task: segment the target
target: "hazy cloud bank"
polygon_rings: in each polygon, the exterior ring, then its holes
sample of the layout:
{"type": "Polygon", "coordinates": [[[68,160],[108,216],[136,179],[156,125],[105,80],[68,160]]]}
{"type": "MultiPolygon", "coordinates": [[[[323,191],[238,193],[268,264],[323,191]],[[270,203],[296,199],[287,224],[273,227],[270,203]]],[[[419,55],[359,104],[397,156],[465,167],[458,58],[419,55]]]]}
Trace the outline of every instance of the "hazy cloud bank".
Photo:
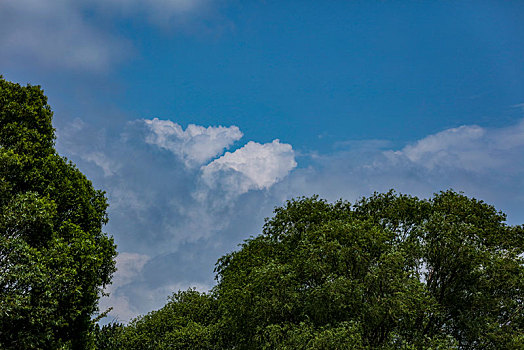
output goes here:
{"type": "Polygon", "coordinates": [[[374,141],[354,143],[348,143],[348,147],[329,154],[313,154],[309,157],[312,162],[310,167],[297,170],[285,182],[278,186],[278,191],[285,191],[292,196],[317,193],[332,200],[343,198],[353,200],[361,196],[371,194],[375,191],[386,191],[392,188],[405,193],[426,197],[436,192],[450,188],[478,197],[496,205],[500,209],[509,213],[509,219],[515,222],[524,221],[524,217],[517,208],[524,203],[524,119],[510,126],[499,128],[487,128],[475,125],[467,125],[449,129],[427,136],[398,150],[391,149],[387,141],[374,141]]]}
{"type": "Polygon", "coordinates": [[[120,255],[111,296],[103,301],[103,307],[114,306],[110,316],[124,321],[165,304],[167,296],[177,289],[193,286],[205,290],[213,285],[213,265],[217,258],[236,247],[243,239],[260,232],[264,217],[271,215],[272,209],[292,197],[315,194],[330,200],[342,198],[352,201],[377,191],[386,191],[393,188],[401,192],[426,197],[437,191],[453,188],[489,202],[508,213],[511,223],[523,223],[524,217],[520,210],[524,204],[524,119],[509,127],[495,128],[466,125],[432,134],[397,149],[392,148],[387,140],[347,142],[328,154],[296,154],[292,146],[276,140],[265,144],[249,141],[228,152],[223,151],[237,142],[243,134],[237,127],[189,126],[185,129],[173,121],[153,119],[128,123],[118,138],[108,136],[114,133],[94,129],[79,120],[59,131],[59,144],[66,145],[71,157],[97,186],[106,190],[110,200],[110,223],[107,229],[114,235],[119,247],[120,255]],[[306,167],[300,167],[301,162],[310,164],[306,167]]]}
{"type": "Polygon", "coordinates": [[[388,157],[393,161],[400,158],[406,158],[411,162],[429,170],[440,168],[460,169],[473,172],[483,172],[491,170],[504,170],[504,172],[513,170],[522,171],[521,164],[516,157],[522,153],[524,145],[524,119],[517,124],[510,127],[495,129],[489,129],[478,126],[463,126],[443,131],[425,138],[396,152],[387,153],[388,157]],[[515,164],[519,168],[515,170],[515,164]]]}
{"type": "Polygon", "coordinates": [[[59,68],[78,69],[92,71],[99,71],[107,69],[110,64],[123,58],[125,52],[129,47],[129,43],[100,29],[92,23],[83,15],[78,2],[61,0],[49,1],[27,0],[2,0],[0,4],[0,47],[0,63],[7,65],[16,65],[29,66],[40,65],[47,68],[59,68]]]}

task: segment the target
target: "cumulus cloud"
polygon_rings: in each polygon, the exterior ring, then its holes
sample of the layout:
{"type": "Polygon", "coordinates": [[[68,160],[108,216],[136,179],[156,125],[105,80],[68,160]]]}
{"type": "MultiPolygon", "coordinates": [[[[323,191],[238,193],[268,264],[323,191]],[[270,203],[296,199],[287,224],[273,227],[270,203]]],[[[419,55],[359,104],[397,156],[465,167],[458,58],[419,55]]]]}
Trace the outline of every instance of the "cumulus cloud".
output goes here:
{"type": "Polygon", "coordinates": [[[237,126],[225,127],[221,126],[215,127],[206,127],[190,124],[185,130],[178,124],[168,120],[161,120],[155,118],[151,120],[144,120],[150,131],[145,140],[148,143],[170,151],[182,159],[187,167],[192,167],[200,165],[221,154],[224,150],[242,137],[243,135],[237,126]]]}
{"type": "Polygon", "coordinates": [[[239,149],[220,155],[224,147],[241,136],[240,132],[224,127],[225,136],[219,136],[217,128],[195,127],[195,131],[184,129],[172,122],[158,121],[156,133],[143,121],[126,124],[123,138],[121,129],[104,132],[77,120],[68,127],[60,128],[58,141],[64,151],[98,187],[106,190],[110,201],[108,231],[114,236],[120,252],[115,283],[110,287],[111,297],[102,299],[101,308],[114,307],[107,322],[114,318],[125,321],[163,306],[170,294],[179,289],[196,287],[204,291],[213,285],[213,265],[220,256],[235,249],[239,242],[260,232],[265,217],[271,216],[272,209],[292,197],[316,194],[329,200],[346,199],[352,201],[377,191],[382,192],[393,188],[401,192],[424,197],[451,187],[492,204],[509,214],[510,223],[521,224],[524,220],[521,209],[524,203],[524,119],[508,127],[495,128],[467,125],[426,136],[399,148],[393,148],[389,141],[373,140],[341,143],[330,153],[298,154],[291,145],[275,141],[264,144],[249,142],[239,149]],[[179,149],[177,157],[191,159],[190,154],[214,154],[217,159],[205,161],[201,167],[185,167],[174,161],[171,153],[161,151],[175,146],[179,149]],[[110,162],[113,175],[105,176],[102,162],[90,159],[90,153],[101,153],[110,162]],[[203,148],[214,152],[192,152],[191,142],[196,142],[195,136],[202,136],[203,148]],[[210,147],[214,132],[222,147],[210,147]],[[148,136],[159,145],[153,147],[145,141],[148,136]],[[309,165],[297,168],[297,162],[309,165]]]}
{"type": "Polygon", "coordinates": [[[493,170],[499,168],[508,170],[507,166],[511,166],[517,160],[515,152],[521,153],[524,143],[524,119],[517,124],[510,127],[495,129],[489,129],[478,126],[463,126],[446,130],[426,137],[413,144],[408,145],[401,150],[386,152],[387,157],[392,160],[406,158],[412,163],[431,170],[437,168],[449,168],[460,169],[473,172],[479,172],[493,170]]]}
{"type": "Polygon", "coordinates": [[[253,189],[258,190],[267,189],[288,175],[297,165],[295,158],[294,152],[291,145],[282,143],[277,139],[270,143],[262,144],[251,141],[241,148],[232,153],[228,152],[224,155],[202,168],[202,179],[211,188],[221,187],[221,189],[229,193],[236,194],[241,194],[253,189]]]}

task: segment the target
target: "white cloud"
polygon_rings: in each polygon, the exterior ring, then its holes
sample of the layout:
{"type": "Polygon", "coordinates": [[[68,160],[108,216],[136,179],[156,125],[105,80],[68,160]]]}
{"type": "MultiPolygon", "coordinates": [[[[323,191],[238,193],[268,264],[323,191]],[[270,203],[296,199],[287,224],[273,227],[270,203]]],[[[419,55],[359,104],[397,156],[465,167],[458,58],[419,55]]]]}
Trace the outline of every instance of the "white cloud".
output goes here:
{"type": "Polygon", "coordinates": [[[520,122],[515,125],[504,128],[499,129],[495,129],[491,138],[497,149],[500,150],[510,151],[510,150],[519,148],[524,146],[524,118],[520,122]]]}
{"type": "Polygon", "coordinates": [[[419,164],[429,169],[433,169],[437,166],[450,166],[475,167],[478,163],[479,159],[478,144],[482,142],[485,132],[483,128],[476,126],[461,126],[461,127],[446,130],[433,135],[430,135],[412,145],[408,145],[400,151],[393,152],[396,157],[406,156],[411,162],[419,164]]]}
{"type": "Polygon", "coordinates": [[[390,151],[386,153],[390,160],[397,160],[401,158],[406,158],[412,163],[431,170],[438,168],[452,168],[475,172],[487,171],[512,165],[515,160],[514,150],[523,151],[524,141],[524,119],[514,126],[496,129],[489,129],[478,126],[463,126],[445,130],[436,134],[428,136],[411,145],[405,147],[399,151],[390,151]]]}
{"type": "Polygon", "coordinates": [[[57,145],[58,151],[66,150],[69,155],[75,155],[79,157],[83,160],[94,164],[103,171],[105,177],[113,176],[120,170],[121,166],[120,162],[106,153],[106,136],[105,130],[96,130],[79,118],[76,118],[71,122],[58,129],[56,133],[58,141],[57,145]]]}
{"type": "Polygon", "coordinates": [[[116,262],[117,271],[113,278],[113,282],[112,286],[117,287],[124,285],[132,281],[136,276],[140,274],[144,266],[150,259],[148,255],[126,252],[122,252],[117,255],[116,262]]]}
{"type": "Polygon", "coordinates": [[[100,305],[106,308],[100,307],[101,311],[107,310],[110,306],[112,309],[108,314],[106,319],[101,322],[108,323],[113,321],[126,323],[139,316],[161,308],[165,305],[169,298],[174,292],[191,289],[201,292],[209,292],[211,285],[195,282],[183,282],[164,285],[159,287],[152,287],[145,285],[140,285],[136,291],[135,299],[140,301],[139,306],[124,293],[110,297],[104,298],[100,305]]]}
{"type": "Polygon", "coordinates": [[[120,250],[126,252],[120,255],[111,296],[102,300],[100,308],[115,307],[106,321],[116,318],[125,321],[163,306],[171,293],[194,285],[203,292],[213,285],[212,267],[217,258],[234,249],[239,242],[260,231],[264,217],[271,216],[272,209],[292,197],[316,194],[331,201],[343,198],[352,201],[376,191],[383,192],[392,189],[426,198],[436,191],[452,188],[485,201],[508,213],[510,223],[521,224],[524,220],[521,209],[524,204],[524,120],[510,127],[496,128],[465,126],[429,135],[398,149],[391,148],[391,143],[378,140],[340,143],[331,154],[301,154],[310,166],[296,169],[297,152],[289,145],[276,141],[265,144],[252,142],[199,168],[186,168],[174,162],[172,158],[155,152],[144,141],[144,130],[161,143],[178,142],[189,150],[181,139],[191,140],[197,134],[210,138],[208,128],[196,127],[195,131],[185,130],[171,122],[165,122],[165,130],[158,124],[157,135],[143,122],[127,124],[124,138],[119,132],[93,128],[77,120],[69,128],[59,129],[59,139],[69,154],[74,151],[79,155],[71,157],[98,187],[107,190],[110,199],[108,231],[114,236],[120,250]],[[121,168],[111,176],[106,176],[93,160],[81,163],[90,152],[100,152],[121,168]]]}
{"type": "Polygon", "coordinates": [[[168,296],[179,290],[195,289],[201,292],[207,292],[212,288],[210,284],[193,281],[167,282],[156,286],[151,285],[144,267],[151,261],[151,257],[147,255],[135,253],[123,252],[117,256],[116,261],[117,270],[113,277],[113,283],[106,288],[105,292],[109,293],[109,296],[105,296],[100,299],[99,307],[102,312],[110,308],[112,308],[107,317],[103,322],[109,322],[114,320],[120,322],[128,322],[135,317],[161,307],[165,305],[168,296]],[[132,293],[129,293],[129,289],[133,289],[132,293]]]}
{"type": "Polygon", "coordinates": [[[102,12],[109,12],[128,17],[138,14],[147,18],[150,22],[161,26],[165,26],[177,23],[171,23],[174,21],[183,21],[185,16],[195,15],[205,10],[210,4],[211,0],[94,0],[89,1],[84,1],[85,4],[93,5],[94,3],[102,12]]]}
{"type": "Polygon", "coordinates": [[[185,130],[178,124],[168,120],[161,120],[155,118],[151,120],[143,120],[150,130],[150,134],[146,136],[146,142],[170,151],[182,159],[187,167],[192,167],[200,165],[221,154],[228,147],[243,136],[242,132],[236,126],[226,127],[221,126],[215,127],[206,127],[190,124],[185,130]]]}
{"type": "Polygon", "coordinates": [[[122,40],[117,39],[110,34],[101,30],[95,25],[87,21],[80,8],[76,2],[61,0],[49,1],[27,0],[2,0],[0,4],[0,57],[0,61],[9,64],[33,65],[37,63],[46,67],[79,69],[93,71],[105,70],[113,62],[121,58],[128,45],[122,40]]]}
{"type": "Polygon", "coordinates": [[[122,322],[128,321],[139,313],[139,306],[130,304],[128,297],[124,294],[118,293],[118,289],[132,282],[136,279],[140,277],[144,265],[150,260],[150,256],[136,253],[120,252],[116,259],[116,264],[117,270],[113,276],[112,280],[112,284],[106,287],[105,293],[109,293],[109,296],[105,296],[100,299],[99,306],[101,312],[105,311],[111,307],[112,309],[109,315],[110,318],[122,322]]]}
{"type": "Polygon", "coordinates": [[[241,148],[232,153],[228,152],[220,158],[215,160],[202,168],[202,179],[209,187],[214,188],[219,186],[228,193],[237,194],[241,194],[253,189],[258,190],[267,189],[287,176],[291,170],[297,166],[292,146],[288,144],[281,144],[278,139],[271,143],[261,144],[251,141],[241,148]]]}
{"type": "MultiPolygon", "coordinates": [[[[129,57],[134,51],[130,39],[124,37],[120,34],[112,31],[112,23],[119,18],[145,20],[157,26],[167,29],[173,28],[184,29],[212,12],[213,5],[210,0],[80,0],[76,1],[62,0],[45,1],[39,0],[1,0],[0,5],[0,64],[5,66],[37,67],[67,69],[92,72],[104,72],[115,63],[129,57]]],[[[207,26],[209,21],[200,21],[207,26]]]]}
{"type": "Polygon", "coordinates": [[[87,161],[88,161],[92,162],[102,169],[104,173],[104,176],[110,176],[114,175],[116,170],[115,168],[117,167],[106,155],[101,152],[92,152],[81,156],[81,157],[87,161]]]}
{"type": "Polygon", "coordinates": [[[423,197],[431,196],[435,192],[451,188],[457,191],[464,191],[466,195],[481,199],[508,213],[512,223],[522,223],[523,217],[520,209],[524,203],[524,119],[513,125],[500,128],[491,128],[469,125],[445,130],[425,137],[398,150],[383,148],[388,145],[374,142],[361,144],[349,144],[353,147],[329,154],[316,154],[311,157],[311,167],[296,170],[283,182],[274,187],[273,192],[287,198],[296,196],[317,194],[329,200],[343,198],[353,201],[360,197],[369,195],[376,191],[383,192],[393,188],[400,192],[423,197]]]}

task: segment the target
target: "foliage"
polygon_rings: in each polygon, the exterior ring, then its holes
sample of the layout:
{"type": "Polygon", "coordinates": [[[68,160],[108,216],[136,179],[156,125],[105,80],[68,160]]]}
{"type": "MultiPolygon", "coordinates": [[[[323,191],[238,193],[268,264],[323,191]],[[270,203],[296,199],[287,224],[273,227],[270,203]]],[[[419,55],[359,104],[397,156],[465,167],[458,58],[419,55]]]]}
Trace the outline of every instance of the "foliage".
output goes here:
{"type": "Polygon", "coordinates": [[[524,275],[523,252],[524,226],[506,226],[505,216],[487,204],[452,191],[445,191],[427,200],[389,192],[362,199],[353,205],[341,200],[332,204],[316,197],[291,200],[284,207],[276,209],[274,217],[266,221],[262,234],[245,241],[239,250],[221,258],[216,265],[217,285],[208,295],[191,291],[177,293],[164,308],[132,322],[124,331],[125,349],[352,349],[523,349],[524,320],[523,299],[524,275]]]}
{"type": "Polygon", "coordinates": [[[200,350],[215,349],[217,329],[217,304],[215,299],[210,295],[193,290],[187,290],[173,294],[166,305],[161,309],[134,320],[127,326],[121,338],[123,349],[141,350],[146,349],[189,349],[200,350]]]}
{"type": "Polygon", "coordinates": [[[102,232],[102,227],[107,221],[105,196],[103,192],[94,189],[91,183],[73,164],[57,154],[54,148],[54,130],[52,126],[52,112],[42,91],[39,86],[22,86],[8,82],[0,77],[0,349],[65,348],[84,348],[90,345],[91,317],[97,310],[97,302],[103,287],[109,283],[114,269],[115,246],[112,239],[102,232]]]}
{"type": "Polygon", "coordinates": [[[124,325],[120,323],[112,323],[102,326],[102,327],[98,324],[95,325],[94,330],[94,337],[95,349],[100,350],[113,350],[122,348],[124,325]]]}

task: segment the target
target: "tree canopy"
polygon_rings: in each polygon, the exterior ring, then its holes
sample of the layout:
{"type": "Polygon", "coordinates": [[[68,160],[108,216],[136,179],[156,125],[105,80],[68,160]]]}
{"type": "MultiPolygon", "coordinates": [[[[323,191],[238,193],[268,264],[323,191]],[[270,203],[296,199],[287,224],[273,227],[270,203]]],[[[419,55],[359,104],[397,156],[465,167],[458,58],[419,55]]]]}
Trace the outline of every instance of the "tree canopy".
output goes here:
{"type": "Polygon", "coordinates": [[[245,241],[239,250],[221,257],[216,266],[217,285],[208,294],[191,291],[176,293],[165,307],[135,320],[121,330],[124,349],[364,349],[522,349],[524,345],[524,312],[523,307],[524,275],[523,252],[524,226],[507,226],[505,215],[486,203],[452,191],[445,191],[425,200],[392,192],[365,197],[352,205],[345,201],[329,203],[316,197],[291,200],[283,207],[276,209],[274,217],[266,221],[262,233],[245,241]],[[201,338],[200,347],[190,342],[201,338]]]}
{"type": "Polygon", "coordinates": [[[260,234],[245,241],[237,251],[224,255],[215,265],[217,285],[206,294],[191,290],[176,292],[162,309],[137,318],[127,325],[112,324],[101,327],[93,325],[92,317],[97,311],[97,301],[115,269],[116,249],[113,240],[101,230],[107,221],[105,196],[71,162],[55,153],[51,110],[40,86],[21,86],[0,79],[0,349],[281,349],[524,349],[524,226],[507,226],[505,215],[486,203],[449,190],[425,199],[390,192],[361,199],[353,204],[342,200],[332,203],[315,197],[290,200],[267,220],[260,234]]]}
{"type": "Polygon", "coordinates": [[[83,349],[89,345],[92,326],[91,318],[97,310],[97,303],[104,286],[109,283],[115,268],[114,260],[116,249],[112,238],[103,233],[102,227],[107,221],[105,192],[94,189],[91,182],[68,160],[58,155],[54,147],[55,134],[52,125],[52,111],[40,86],[22,86],[6,81],[0,75],[0,349],[51,349],[64,348],[83,349]]]}

